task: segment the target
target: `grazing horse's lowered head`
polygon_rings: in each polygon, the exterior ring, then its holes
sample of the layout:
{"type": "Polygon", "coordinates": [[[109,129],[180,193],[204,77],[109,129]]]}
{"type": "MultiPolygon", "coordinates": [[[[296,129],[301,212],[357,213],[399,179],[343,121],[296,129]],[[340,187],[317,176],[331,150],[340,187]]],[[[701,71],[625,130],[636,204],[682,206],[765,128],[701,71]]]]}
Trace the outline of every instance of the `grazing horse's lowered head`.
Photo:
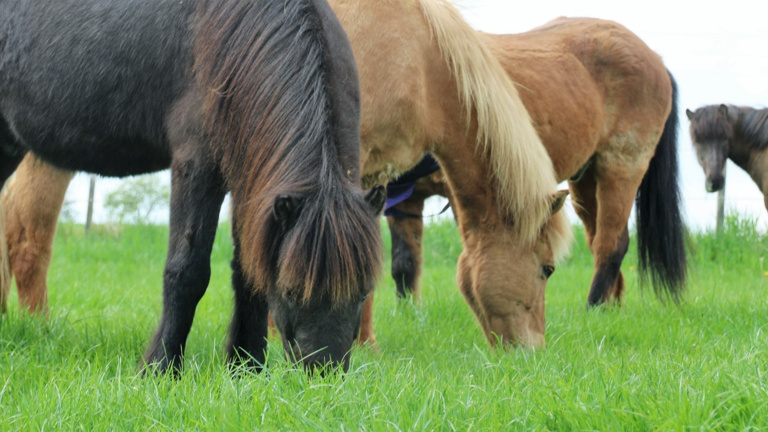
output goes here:
{"type": "Polygon", "coordinates": [[[733,138],[733,123],[735,119],[729,112],[729,107],[724,104],[706,106],[698,109],[694,112],[688,109],[685,111],[690,122],[690,134],[697,157],[698,162],[703,169],[706,177],[706,191],[715,192],[723,188],[725,182],[724,177],[725,167],[729,152],[730,143],[733,138]]]}
{"type": "Polygon", "coordinates": [[[502,219],[487,218],[482,229],[463,230],[467,246],[460,255],[457,270],[457,281],[461,291],[476,314],[488,342],[493,346],[499,344],[504,347],[545,348],[545,292],[549,277],[555,272],[556,265],[567,254],[572,237],[569,220],[562,209],[569,191],[559,191],[552,196],[551,207],[551,216],[541,228],[537,237],[531,241],[524,241],[505,225],[509,223],[502,219]]]}
{"type": "Polygon", "coordinates": [[[367,296],[374,288],[381,266],[380,255],[381,251],[380,234],[377,228],[386,197],[383,186],[376,186],[364,195],[351,194],[333,201],[338,204],[325,214],[318,212],[314,197],[307,197],[302,200],[284,196],[278,197],[274,204],[274,226],[267,241],[275,245],[277,259],[273,283],[268,284],[266,295],[272,316],[280,332],[285,352],[289,359],[300,363],[309,369],[340,366],[346,371],[349,365],[349,352],[359,331],[362,306],[367,296]]]}

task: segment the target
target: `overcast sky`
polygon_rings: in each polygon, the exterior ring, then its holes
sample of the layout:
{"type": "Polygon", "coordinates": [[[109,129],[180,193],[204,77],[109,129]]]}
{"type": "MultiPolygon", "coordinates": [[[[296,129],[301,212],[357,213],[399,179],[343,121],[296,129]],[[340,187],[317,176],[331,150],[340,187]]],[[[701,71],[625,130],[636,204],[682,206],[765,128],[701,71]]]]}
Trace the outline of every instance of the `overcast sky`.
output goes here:
{"type": "MultiPolygon", "coordinates": [[[[512,33],[523,32],[560,16],[587,16],[617,21],[633,31],[664,59],[666,65],[676,78],[680,91],[680,156],[682,163],[682,186],[689,225],[697,228],[714,227],[717,203],[716,194],[707,194],[704,188],[704,175],[695,160],[688,132],[688,121],[684,113],[685,108],[694,109],[705,104],[726,103],[763,107],[768,104],[768,27],[765,13],[758,0],[702,1],[678,0],[633,2],[592,0],[565,1],[461,0],[456,2],[469,22],[477,29],[494,33],[512,33]]],[[[759,218],[762,228],[768,227],[768,219],[761,194],[754,183],[741,169],[729,162],[726,189],[726,210],[740,212],[759,218]]],[[[69,198],[76,203],[77,212],[84,214],[88,180],[81,174],[70,188],[69,198]]],[[[97,183],[97,208],[103,200],[103,194],[117,185],[115,179],[97,183]]],[[[434,203],[427,213],[441,209],[442,204],[434,203]]],[[[98,211],[96,221],[103,220],[105,215],[98,211]]]]}

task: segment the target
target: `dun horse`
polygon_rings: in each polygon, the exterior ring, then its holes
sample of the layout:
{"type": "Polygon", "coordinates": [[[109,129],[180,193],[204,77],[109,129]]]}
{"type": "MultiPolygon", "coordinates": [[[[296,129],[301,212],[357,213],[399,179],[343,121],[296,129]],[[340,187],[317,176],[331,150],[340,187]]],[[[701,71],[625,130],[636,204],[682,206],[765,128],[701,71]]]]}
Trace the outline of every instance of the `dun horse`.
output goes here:
{"type": "MultiPolygon", "coordinates": [[[[210,275],[210,255],[222,200],[228,191],[232,192],[234,252],[232,263],[235,302],[227,357],[258,367],[263,361],[269,309],[282,333],[286,353],[309,368],[326,363],[348,365],[348,353],[359,324],[362,301],[374,285],[380,265],[380,237],[377,218],[384,201],[381,185],[365,195],[360,186],[359,87],[353,55],[347,37],[325,0],[268,1],[204,0],[179,2],[146,0],[5,0],[0,2],[0,182],[5,182],[28,152],[62,169],[87,171],[109,176],[128,176],[171,167],[172,181],[169,248],[163,279],[163,310],[159,327],[144,358],[145,366],[158,371],[178,371],[197,303],[207,288],[210,275]]],[[[10,247],[16,273],[47,267],[47,256],[39,264],[29,264],[40,229],[16,232],[10,247]]],[[[39,219],[21,220],[27,213],[45,217],[55,213],[62,200],[27,201],[10,210],[15,223],[36,224],[39,219]]],[[[45,295],[30,295],[22,288],[22,299],[30,309],[46,308],[45,295]]],[[[34,182],[35,164],[31,161],[17,179],[17,188],[34,182]]],[[[59,185],[65,185],[70,175],[43,169],[59,185]]],[[[21,277],[19,283],[44,281],[21,277]]],[[[13,200],[26,199],[12,193],[13,200]]]]}
{"type": "MultiPolygon", "coordinates": [[[[657,292],[668,292],[676,299],[684,282],[686,262],[678,183],[676,85],[659,57],[626,28],[609,21],[561,18],[526,33],[511,35],[486,35],[488,43],[510,76],[518,85],[521,96],[553,161],[559,182],[568,179],[575,210],[584,223],[588,245],[594,256],[595,273],[588,298],[589,306],[612,300],[620,301],[625,285],[620,269],[629,241],[627,223],[634,200],[637,205],[638,246],[641,270],[649,271],[657,292]]],[[[393,207],[395,211],[388,219],[392,236],[392,272],[400,297],[410,291],[419,296],[418,276],[421,264],[422,211],[424,199],[434,194],[450,196],[450,191],[441,184],[438,173],[417,182],[412,197],[393,207]]]]}
{"type": "MultiPolygon", "coordinates": [[[[564,194],[556,194],[556,181],[552,164],[511,81],[485,43],[485,37],[471,29],[451,5],[442,0],[396,1],[354,1],[332,0],[331,4],[350,38],[359,71],[362,94],[362,177],[364,186],[389,181],[417,164],[426,153],[434,154],[443,167],[455,200],[455,207],[464,246],[457,270],[459,285],[491,344],[501,339],[506,343],[540,346],[544,343],[544,292],[549,271],[568,246],[570,229],[566,216],[558,211],[564,200],[564,194]]],[[[27,190],[21,196],[33,206],[41,190],[27,190]]],[[[364,324],[361,339],[373,342],[374,336],[369,322],[364,324]]]]}
{"type": "Polygon", "coordinates": [[[768,126],[768,109],[758,109],[721,104],[701,107],[694,112],[686,110],[690,123],[690,133],[698,161],[704,171],[706,178],[706,188],[708,192],[719,191],[724,185],[724,172],[726,160],[729,158],[748,173],[764,195],[764,204],[768,210],[768,126]]]}

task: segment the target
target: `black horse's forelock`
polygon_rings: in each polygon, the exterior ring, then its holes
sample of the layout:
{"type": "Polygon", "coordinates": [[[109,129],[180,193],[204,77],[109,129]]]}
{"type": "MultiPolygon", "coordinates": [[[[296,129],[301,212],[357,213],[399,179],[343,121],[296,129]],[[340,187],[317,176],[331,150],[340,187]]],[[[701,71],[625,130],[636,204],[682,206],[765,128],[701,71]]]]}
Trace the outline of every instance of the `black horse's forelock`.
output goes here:
{"type": "Polygon", "coordinates": [[[691,123],[691,131],[695,142],[703,142],[715,140],[725,141],[731,138],[733,133],[733,127],[729,119],[721,113],[721,105],[707,105],[696,110],[694,118],[691,123]]]}
{"type": "Polygon", "coordinates": [[[280,245],[276,278],[280,289],[293,292],[295,297],[305,303],[317,296],[329,296],[334,305],[343,304],[358,298],[373,286],[381,270],[381,237],[375,217],[361,195],[346,193],[339,189],[327,191],[333,195],[324,200],[306,199],[295,226],[286,234],[280,245]]]}
{"type": "Polygon", "coordinates": [[[244,270],[259,290],[273,284],[285,289],[302,289],[301,298],[308,299],[320,287],[336,301],[347,299],[359,287],[360,279],[374,278],[378,273],[380,248],[376,219],[367,211],[357,179],[348,177],[348,173],[359,174],[359,135],[345,142],[335,129],[336,122],[343,121],[335,110],[338,97],[331,78],[333,65],[323,27],[314,0],[300,0],[288,2],[258,1],[203,0],[196,24],[199,30],[195,48],[198,79],[207,92],[205,98],[205,129],[211,138],[214,152],[221,162],[222,170],[233,196],[233,210],[241,239],[244,270]],[[294,228],[283,234],[272,213],[276,196],[295,197],[300,204],[294,228]],[[272,256],[280,250],[279,260],[272,256]]]}

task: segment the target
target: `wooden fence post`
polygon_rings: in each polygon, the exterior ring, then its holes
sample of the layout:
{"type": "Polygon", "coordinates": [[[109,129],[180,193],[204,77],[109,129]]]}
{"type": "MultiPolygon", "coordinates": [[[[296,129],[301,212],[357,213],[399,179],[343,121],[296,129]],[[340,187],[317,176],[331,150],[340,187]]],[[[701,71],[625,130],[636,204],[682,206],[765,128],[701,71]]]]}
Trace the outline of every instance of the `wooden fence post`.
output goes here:
{"type": "Polygon", "coordinates": [[[87,211],[85,229],[85,233],[88,234],[91,228],[92,222],[93,208],[95,191],[96,175],[90,175],[89,194],[87,211]]]}
{"type": "Polygon", "coordinates": [[[717,210],[716,233],[719,234],[722,232],[724,223],[724,216],[725,194],[726,177],[725,174],[725,166],[723,169],[723,184],[722,188],[718,192],[718,205],[717,210]]]}

